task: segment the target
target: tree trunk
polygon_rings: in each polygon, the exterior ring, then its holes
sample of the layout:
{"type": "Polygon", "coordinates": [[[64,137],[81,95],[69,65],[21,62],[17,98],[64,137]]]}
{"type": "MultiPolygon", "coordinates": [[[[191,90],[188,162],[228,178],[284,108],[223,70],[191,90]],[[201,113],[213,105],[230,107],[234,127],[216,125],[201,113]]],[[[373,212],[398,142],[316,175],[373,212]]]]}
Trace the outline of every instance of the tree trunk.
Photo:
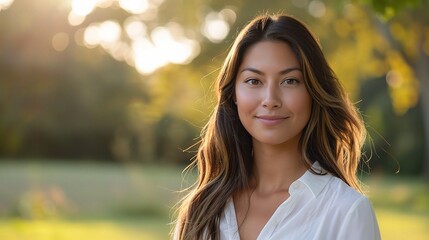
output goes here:
{"type": "Polygon", "coordinates": [[[419,80],[420,86],[420,98],[422,110],[423,120],[424,133],[425,139],[424,150],[425,152],[423,162],[423,175],[425,179],[429,181],[429,55],[428,57],[421,47],[419,50],[419,59],[416,65],[416,75],[419,80]]]}
{"type": "Polygon", "coordinates": [[[420,85],[419,98],[421,104],[422,110],[424,137],[424,157],[422,165],[423,169],[422,173],[424,178],[429,182],[429,57],[423,49],[423,35],[419,36],[421,37],[418,49],[419,58],[415,61],[411,60],[402,47],[400,43],[395,40],[389,28],[386,23],[379,20],[378,18],[374,17],[374,22],[376,27],[389,43],[391,47],[399,51],[404,60],[412,67],[414,73],[418,80],[420,85]]]}

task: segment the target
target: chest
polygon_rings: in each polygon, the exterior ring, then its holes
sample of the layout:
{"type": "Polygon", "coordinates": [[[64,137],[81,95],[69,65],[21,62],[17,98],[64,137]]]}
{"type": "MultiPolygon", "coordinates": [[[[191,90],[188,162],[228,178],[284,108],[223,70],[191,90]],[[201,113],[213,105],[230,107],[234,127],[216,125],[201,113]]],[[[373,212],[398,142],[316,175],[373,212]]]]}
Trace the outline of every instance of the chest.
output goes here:
{"type": "Polygon", "coordinates": [[[238,198],[234,200],[235,212],[239,232],[241,240],[253,239],[257,239],[257,238],[264,227],[271,218],[281,204],[285,202],[289,198],[289,194],[287,191],[283,191],[273,194],[266,195],[255,193],[246,198],[238,198]]]}

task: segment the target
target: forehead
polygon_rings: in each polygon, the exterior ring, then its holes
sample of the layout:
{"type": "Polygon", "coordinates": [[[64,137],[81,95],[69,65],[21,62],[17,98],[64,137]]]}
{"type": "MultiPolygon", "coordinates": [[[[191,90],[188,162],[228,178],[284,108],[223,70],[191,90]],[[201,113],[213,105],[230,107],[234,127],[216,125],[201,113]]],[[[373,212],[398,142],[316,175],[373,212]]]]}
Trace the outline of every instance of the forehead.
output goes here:
{"type": "Polygon", "coordinates": [[[287,68],[296,67],[300,67],[299,63],[296,56],[291,47],[287,43],[280,41],[261,41],[249,47],[244,54],[242,62],[240,65],[240,69],[250,67],[258,69],[262,71],[276,71],[281,70],[287,68]]]}

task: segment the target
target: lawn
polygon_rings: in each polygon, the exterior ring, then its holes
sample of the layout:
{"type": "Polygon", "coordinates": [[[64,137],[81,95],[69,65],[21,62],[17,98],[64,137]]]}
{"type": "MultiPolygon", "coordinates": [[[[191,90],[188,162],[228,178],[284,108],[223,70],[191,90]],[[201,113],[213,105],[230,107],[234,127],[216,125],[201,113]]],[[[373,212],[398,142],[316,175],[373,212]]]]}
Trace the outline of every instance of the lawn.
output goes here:
{"type": "MultiPolygon", "coordinates": [[[[177,201],[179,196],[176,191],[190,183],[182,181],[182,169],[170,166],[149,165],[85,163],[30,161],[0,161],[0,239],[12,240],[97,239],[127,240],[140,239],[167,239],[171,227],[170,223],[172,214],[171,208],[177,201]]],[[[429,234],[429,184],[415,178],[370,176],[365,181],[369,188],[369,195],[374,205],[382,233],[383,239],[426,239],[429,234]]]]}

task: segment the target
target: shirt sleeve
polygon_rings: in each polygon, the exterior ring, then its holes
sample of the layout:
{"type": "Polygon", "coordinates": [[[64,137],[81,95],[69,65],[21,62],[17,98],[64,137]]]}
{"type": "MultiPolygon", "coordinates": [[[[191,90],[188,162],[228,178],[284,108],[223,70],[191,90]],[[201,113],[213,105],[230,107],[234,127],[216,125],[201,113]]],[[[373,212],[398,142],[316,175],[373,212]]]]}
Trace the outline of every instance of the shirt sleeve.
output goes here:
{"type": "Polygon", "coordinates": [[[375,214],[371,204],[368,198],[362,197],[351,207],[344,220],[339,231],[339,239],[358,240],[364,239],[369,240],[380,240],[381,238],[379,228],[375,214]]]}

